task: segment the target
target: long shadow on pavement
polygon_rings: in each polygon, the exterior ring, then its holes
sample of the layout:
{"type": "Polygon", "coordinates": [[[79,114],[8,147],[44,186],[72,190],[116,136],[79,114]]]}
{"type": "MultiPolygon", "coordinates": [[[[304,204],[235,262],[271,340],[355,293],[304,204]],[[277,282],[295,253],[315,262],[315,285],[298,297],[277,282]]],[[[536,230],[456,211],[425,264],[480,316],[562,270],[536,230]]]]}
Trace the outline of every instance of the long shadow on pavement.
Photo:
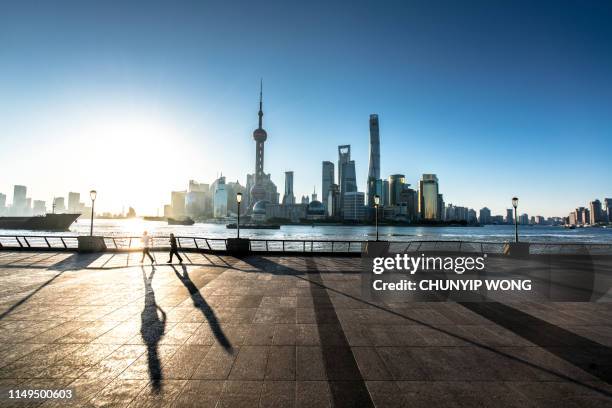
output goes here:
{"type": "Polygon", "coordinates": [[[165,332],[166,322],[166,313],[157,305],[152,285],[155,270],[154,266],[148,278],[143,265],[142,270],[143,281],[145,288],[145,297],[144,308],[141,314],[141,328],[140,330],[141,336],[145,343],[147,348],[148,367],[149,375],[153,389],[158,394],[161,389],[161,381],[163,377],[158,349],[158,345],[165,332]]]}
{"type": "MultiPolygon", "coordinates": [[[[17,308],[25,303],[41,290],[50,284],[65,272],[71,270],[77,270],[85,267],[93,262],[103,254],[74,254],[49,267],[44,267],[40,269],[59,271],[60,272],[41,284],[28,294],[0,314],[0,320],[3,319],[17,308]]],[[[22,265],[18,268],[24,268],[22,265]]]]}
{"type": "Polygon", "coordinates": [[[199,290],[189,276],[186,265],[181,265],[182,270],[182,274],[178,272],[175,266],[171,265],[174,272],[181,282],[187,289],[195,307],[200,310],[203,315],[207,320],[213,334],[218,342],[230,353],[233,349],[232,345],[223,331],[214,311],[209,305],[201,294],[199,290]]]}
{"type": "Polygon", "coordinates": [[[461,302],[460,304],[469,310],[509,330],[555,355],[608,383],[612,383],[612,348],[601,344],[517,309],[505,304],[497,302],[461,302]]]}
{"type": "MultiPolygon", "coordinates": [[[[366,300],[327,286],[323,283],[319,272],[314,273],[309,273],[310,269],[303,271],[296,270],[262,257],[248,257],[241,260],[258,269],[252,272],[260,271],[272,274],[281,275],[290,275],[310,283],[311,293],[317,288],[326,289],[325,294],[329,291],[346,297],[386,312],[393,315],[421,325],[463,341],[474,346],[478,347],[533,368],[552,375],[561,379],[581,386],[594,391],[607,397],[612,397],[612,393],[607,390],[582,381],[577,380],[564,374],[529,361],[504,352],[495,348],[420,320],[410,317],[381,305],[372,303],[366,300]]],[[[325,299],[319,299],[318,303],[321,307],[318,310],[323,310],[322,306],[325,304],[331,304],[327,294],[325,299]]],[[[316,265],[313,258],[304,258],[309,260],[316,271],[316,265]]]]}
{"type": "Polygon", "coordinates": [[[330,386],[334,407],[374,407],[374,405],[349,344],[329,295],[325,289],[321,275],[313,258],[308,257],[304,258],[306,263],[306,271],[299,271],[260,257],[255,258],[251,257],[243,260],[253,266],[271,274],[300,275],[308,274],[308,280],[314,306],[315,317],[319,331],[319,335],[326,373],[330,386]]]}

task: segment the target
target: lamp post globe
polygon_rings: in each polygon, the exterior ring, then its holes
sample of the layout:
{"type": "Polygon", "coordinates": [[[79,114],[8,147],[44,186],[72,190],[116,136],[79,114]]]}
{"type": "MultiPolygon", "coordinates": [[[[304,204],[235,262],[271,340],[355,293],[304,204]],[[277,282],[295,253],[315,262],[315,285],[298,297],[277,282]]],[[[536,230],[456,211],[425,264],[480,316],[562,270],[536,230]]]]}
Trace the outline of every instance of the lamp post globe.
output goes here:
{"type": "Polygon", "coordinates": [[[237,204],[238,208],[237,213],[237,238],[240,238],[240,207],[242,199],[242,193],[238,192],[236,196],[237,204]]]}
{"type": "Polygon", "coordinates": [[[97,197],[97,191],[95,190],[91,190],[90,193],[90,197],[92,202],[91,211],[90,231],[90,236],[93,236],[93,221],[94,215],[95,201],[97,197]]]}

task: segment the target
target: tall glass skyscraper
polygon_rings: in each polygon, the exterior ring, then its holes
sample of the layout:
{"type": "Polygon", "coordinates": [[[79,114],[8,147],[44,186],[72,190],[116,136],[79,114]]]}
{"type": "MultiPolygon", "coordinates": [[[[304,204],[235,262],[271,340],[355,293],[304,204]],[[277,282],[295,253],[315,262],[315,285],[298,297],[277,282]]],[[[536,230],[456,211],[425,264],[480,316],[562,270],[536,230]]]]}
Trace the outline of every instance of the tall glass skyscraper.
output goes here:
{"type": "Polygon", "coordinates": [[[389,205],[398,205],[400,202],[400,195],[403,189],[405,184],[405,175],[401,174],[396,174],[389,176],[388,180],[389,192],[389,205]]]}
{"type": "Polygon", "coordinates": [[[285,204],[295,204],[295,198],[293,190],[293,171],[286,171],[285,174],[285,193],[283,197],[282,203],[285,204]]]}
{"type": "MultiPolygon", "coordinates": [[[[338,182],[340,189],[340,201],[339,205],[342,212],[344,200],[343,197],[347,191],[347,181],[345,177],[345,173],[348,169],[349,173],[351,169],[347,167],[351,161],[351,145],[339,145],[338,148],[338,182]]],[[[353,179],[354,177],[354,161],[353,163],[353,179]]]]}
{"type": "Polygon", "coordinates": [[[438,206],[439,199],[438,194],[438,180],[436,174],[423,174],[420,181],[419,192],[419,211],[422,219],[427,220],[437,220],[439,215],[438,206]]]}
{"type": "Polygon", "coordinates": [[[328,210],[331,206],[331,203],[329,201],[329,193],[331,186],[335,183],[334,178],[334,164],[329,161],[322,161],[322,184],[321,193],[322,201],[325,205],[328,210]]]}
{"type": "Polygon", "coordinates": [[[378,114],[371,114],[369,119],[370,141],[369,171],[368,174],[367,187],[368,201],[367,203],[370,208],[374,206],[374,196],[377,194],[376,189],[376,181],[380,179],[380,143],[378,114]]]}

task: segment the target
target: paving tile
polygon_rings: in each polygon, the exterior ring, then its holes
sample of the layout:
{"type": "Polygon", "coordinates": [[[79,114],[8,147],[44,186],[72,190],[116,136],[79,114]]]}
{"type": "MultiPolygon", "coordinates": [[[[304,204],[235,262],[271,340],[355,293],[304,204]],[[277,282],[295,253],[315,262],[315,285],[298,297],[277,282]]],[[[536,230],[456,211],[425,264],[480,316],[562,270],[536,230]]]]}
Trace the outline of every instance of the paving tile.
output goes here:
{"type": "Polygon", "coordinates": [[[296,383],[293,381],[264,381],[260,401],[260,408],[276,408],[281,407],[291,408],[295,406],[296,396],[295,398],[296,383]]]}
{"type": "Polygon", "coordinates": [[[168,406],[175,408],[212,408],[216,407],[220,399],[223,389],[224,381],[208,380],[188,380],[180,391],[179,395],[168,406]]]}
{"type": "Polygon", "coordinates": [[[240,350],[229,375],[229,380],[263,380],[265,376],[269,347],[265,346],[242,346],[240,350]]]}

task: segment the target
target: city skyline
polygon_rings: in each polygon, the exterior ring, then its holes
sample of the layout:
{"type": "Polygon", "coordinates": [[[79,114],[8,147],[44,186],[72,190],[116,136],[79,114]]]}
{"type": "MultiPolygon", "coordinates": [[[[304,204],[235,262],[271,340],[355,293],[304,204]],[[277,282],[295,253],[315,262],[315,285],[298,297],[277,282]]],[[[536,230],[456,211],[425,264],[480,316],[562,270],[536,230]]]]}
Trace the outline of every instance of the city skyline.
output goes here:
{"type": "Polygon", "coordinates": [[[0,188],[11,200],[13,184],[28,185],[31,198],[49,202],[59,192],[99,190],[99,210],[115,212],[131,205],[140,213],[155,214],[172,190],[183,190],[188,179],[211,183],[219,173],[246,185],[245,175],[254,171],[252,130],[257,127],[256,98],[259,77],[266,78],[266,168],[276,186],[282,186],[285,171],[293,171],[295,197],[311,193],[313,185],[321,186],[321,162],[336,162],[336,146],[351,144],[359,192],[367,192],[369,145],[368,115],[380,114],[380,176],[402,173],[414,188],[423,174],[436,174],[446,202],[478,209],[485,206],[502,215],[515,194],[521,198],[521,212],[560,217],[596,198],[606,197],[612,165],[606,156],[612,148],[609,123],[612,63],[608,4],[577,9],[570,4],[544,3],[529,6],[532,13],[526,18],[519,5],[507,4],[493,11],[484,4],[445,5],[454,12],[441,13],[423,3],[399,8],[358,4],[349,12],[335,5],[323,17],[307,6],[186,5],[170,9],[151,4],[148,15],[130,25],[139,8],[127,5],[122,9],[74,4],[60,13],[44,3],[33,10],[11,3],[0,18],[0,34],[3,39],[0,85],[4,97],[0,103],[0,160],[4,176],[0,180],[0,188]],[[182,29],[171,32],[159,28],[167,18],[182,21],[182,29]],[[267,22],[256,34],[245,28],[252,19],[267,22]],[[286,31],[292,23],[300,27],[300,34],[286,31]],[[577,140],[589,139],[584,149],[578,149],[577,140]],[[456,25],[479,27],[454,31],[456,25]],[[309,26],[322,28],[324,36],[309,26]]]}

